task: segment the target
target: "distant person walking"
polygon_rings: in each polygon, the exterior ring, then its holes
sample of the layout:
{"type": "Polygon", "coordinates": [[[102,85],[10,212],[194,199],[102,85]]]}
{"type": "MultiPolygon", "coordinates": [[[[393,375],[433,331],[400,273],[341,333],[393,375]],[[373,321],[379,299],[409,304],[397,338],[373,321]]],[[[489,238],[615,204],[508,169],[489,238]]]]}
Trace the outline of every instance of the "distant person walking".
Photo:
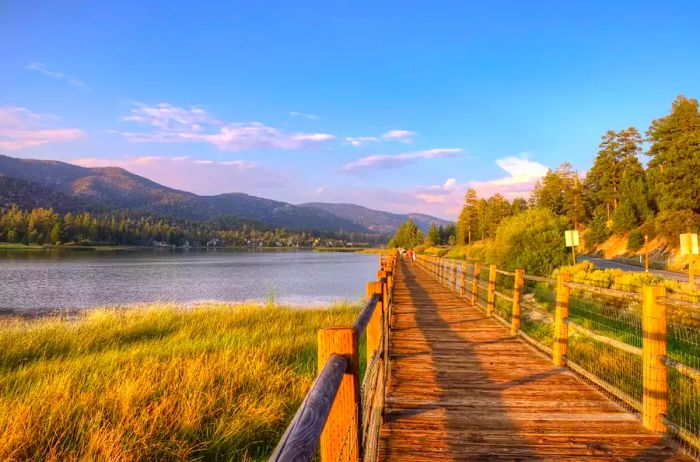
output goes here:
{"type": "Polygon", "coordinates": [[[416,255],[414,250],[412,249],[410,249],[407,255],[410,263],[412,267],[414,266],[416,259],[416,255]]]}

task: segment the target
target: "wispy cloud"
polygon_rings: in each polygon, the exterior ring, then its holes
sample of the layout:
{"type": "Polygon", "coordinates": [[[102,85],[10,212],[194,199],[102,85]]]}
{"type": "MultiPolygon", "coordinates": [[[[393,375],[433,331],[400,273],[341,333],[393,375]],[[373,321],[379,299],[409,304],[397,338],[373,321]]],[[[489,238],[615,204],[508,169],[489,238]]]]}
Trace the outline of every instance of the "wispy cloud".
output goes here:
{"type": "Polygon", "coordinates": [[[348,172],[352,172],[369,169],[384,169],[397,168],[418,160],[425,159],[440,159],[457,157],[455,156],[464,150],[456,148],[437,148],[435,149],[423,150],[390,155],[381,154],[362,157],[348,163],[343,166],[343,171],[348,172]]]}
{"type": "Polygon", "coordinates": [[[344,142],[355,147],[363,146],[372,143],[383,141],[398,141],[404,143],[409,143],[413,142],[413,138],[416,134],[416,132],[402,129],[392,129],[378,136],[367,136],[351,137],[349,136],[344,138],[344,142]]]}
{"type": "Polygon", "coordinates": [[[318,120],[320,116],[313,114],[309,113],[305,113],[293,111],[290,111],[289,114],[290,116],[297,117],[305,118],[309,120],[318,120]]]}
{"type": "Polygon", "coordinates": [[[269,169],[253,161],[243,160],[218,161],[206,159],[195,159],[188,156],[167,157],[163,156],[128,156],[116,159],[88,158],[75,159],[73,163],[87,167],[119,167],[167,186],[200,194],[216,194],[238,191],[255,194],[264,194],[287,187],[290,177],[285,173],[269,169]]]}
{"type": "Polygon", "coordinates": [[[380,140],[378,137],[368,136],[362,137],[345,137],[344,140],[346,143],[351,145],[355,147],[359,147],[366,144],[379,141],[380,140]]]}
{"type": "Polygon", "coordinates": [[[201,142],[213,144],[223,151],[238,151],[260,149],[278,149],[283,150],[298,149],[315,145],[335,138],[333,134],[321,133],[288,132],[257,122],[225,122],[218,119],[200,107],[180,107],[165,103],[154,105],[137,103],[130,113],[122,119],[152,128],[152,130],[137,132],[131,131],[119,132],[129,140],[135,142],[157,142],[164,143],[187,142],[201,142]]]}
{"type": "Polygon", "coordinates": [[[413,141],[413,137],[416,133],[412,131],[400,129],[393,129],[395,130],[390,130],[386,132],[381,137],[386,140],[395,140],[400,141],[405,143],[409,143],[413,141]]]}
{"type": "Polygon", "coordinates": [[[61,72],[53,71],[48,68],[45,64],[37,62],[32,62],[26,65],[25,64],[25,69],[37,72],[49,77],[66,82],[74,86],[79,87],[84,87],[86,86],[84,82],[74,77],[61,72]]]}
{"type": "Polygon", "coordinates": [[[45,126],[51,121],[58,118],[52,115],[34,113],[22,107],[7,106],[0,108],[0,149],[13,150],[18,150],[50,143],[74,141],[83,138],[84,134],[82,130],[71,128],[53,128],[45,126]]]}

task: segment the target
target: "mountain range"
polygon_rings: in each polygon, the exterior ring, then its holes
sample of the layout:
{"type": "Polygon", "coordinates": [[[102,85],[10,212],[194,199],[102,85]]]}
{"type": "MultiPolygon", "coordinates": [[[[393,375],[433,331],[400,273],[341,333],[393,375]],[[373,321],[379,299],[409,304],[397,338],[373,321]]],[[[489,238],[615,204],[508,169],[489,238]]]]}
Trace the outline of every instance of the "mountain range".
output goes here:
{"type": "Polygon", "coordinates": [[[369,209],[355,204],[311,203],[297,205],[258,197],[242,193],[230,193],[211,196],[203,196],[167,187],[118,167],[87,168],[59,161],[16,158],[0,155],[0,208],[15,204],[24,209],[40,207],[51,207],[60,212],[91,211],[99,212],[118,209],[180,219],[203,221],[229,216],[257,222],[270,227],[280,227],[292,230],[311,230],[333,232],[342,231],[375,234],[392,234],[401,222],[411,217],[421,229],[426,230],[434,222],[438,225],[450,224],[446,220],[421,214],[397,214],[369,209]]]}

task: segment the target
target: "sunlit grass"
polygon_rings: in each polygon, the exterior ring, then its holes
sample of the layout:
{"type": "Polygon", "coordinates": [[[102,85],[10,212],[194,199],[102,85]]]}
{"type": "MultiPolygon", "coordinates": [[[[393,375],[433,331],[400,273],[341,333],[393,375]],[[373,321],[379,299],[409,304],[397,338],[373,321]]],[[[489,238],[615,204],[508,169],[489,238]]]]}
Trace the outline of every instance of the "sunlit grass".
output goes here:
{"type": "Polygon", "coordinates": [[[268,455],[309,388],[316,370],[316,333],[321,326],[350,325],[358,310],[355,306],[338,306],[328,310],[306,310],[267,306],[239,306],[209,305],[185,309],[167,304],[126,310],[94,310],[76,319],[0,320],[0,460],[241,460],[258,460],[268,455]]]}

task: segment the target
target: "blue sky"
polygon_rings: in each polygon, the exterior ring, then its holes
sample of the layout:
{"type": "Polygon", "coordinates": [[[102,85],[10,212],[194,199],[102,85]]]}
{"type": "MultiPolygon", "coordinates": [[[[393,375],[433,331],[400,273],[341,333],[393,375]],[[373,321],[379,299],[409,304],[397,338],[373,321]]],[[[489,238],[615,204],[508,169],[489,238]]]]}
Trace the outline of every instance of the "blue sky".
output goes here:
{"type": "Polygon", "coordinates": [[[700,4],[696,2],[417,2],[291,2],[153,2],[23,1],[6,0],[0,3],[0,153],[18,157],[59,159],[89,166],[118,165],[167,185],[205,194],[239,191],[294,203],[309,201],[353,202],[389,211],[422,211],[451,219],[458,213],[466,187],[474,186],[484,197],[499,191],[510,198],[526,194],[537,177],[566,160],[582,172],[591,166],[602,133],[634,125],[644,132],[651,120],[667,113],[675,95],[700,96],[700,4]]]}

